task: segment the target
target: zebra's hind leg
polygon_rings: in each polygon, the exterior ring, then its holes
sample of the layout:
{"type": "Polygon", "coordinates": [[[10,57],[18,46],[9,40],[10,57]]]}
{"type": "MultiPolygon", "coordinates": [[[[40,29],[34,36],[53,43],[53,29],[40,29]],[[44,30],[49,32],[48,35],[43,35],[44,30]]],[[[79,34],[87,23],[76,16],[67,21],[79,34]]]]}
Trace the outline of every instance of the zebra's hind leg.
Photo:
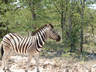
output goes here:
{"type": "Polygon", "coordinates": [[[27,64],[25,71],[26,72],[28,72],[29,67],[31,63],[32,56],[30,55],[28,55],[28,59],[27,64]]]}
{"type": "Polygon", "coordinates": [[[4,69],[3,68],[4,72],[11,72],[11,70],[9,69],[4,69]]]}
{"type": "Polygon", "coordinates": [[[2,60],[2,64],[4,72],[11,72],[9,69],[8,61],[10,57],[11,53],[11,51],[10,50],[6,50],[4,53],[2,60]]]}
{"type": "Polygon", "coordinates": [[[8,56],[5,58],[4,56],[3,63],[3,68],[4,72],[11,72],[8,65],[8,56]],[[4,61],[4,59],[5,59],[5,60],[4,61]]]}

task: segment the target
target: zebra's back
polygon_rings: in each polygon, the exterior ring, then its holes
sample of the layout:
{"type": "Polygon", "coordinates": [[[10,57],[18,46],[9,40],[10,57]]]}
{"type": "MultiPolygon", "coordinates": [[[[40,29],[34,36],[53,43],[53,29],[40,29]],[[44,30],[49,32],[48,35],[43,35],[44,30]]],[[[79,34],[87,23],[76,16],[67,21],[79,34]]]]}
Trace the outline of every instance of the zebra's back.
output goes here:
{"type": "Polygon", "coordinates": [[[6,35],[5,35],[3,39],[3,44],[5,47],[3,48],[6,48],[14,50],[15,53],[20,54],[26,54],[29,48],[32,47],[33,49],[31,50],[32,53],[32,50],[34,51],[33,52],[36,52],[35,39],[34,35],[32,38],[32,36],[24,37],[21,36],[15,33],[10,33],[6,35]]]}
{"type": "Polygon", "coordinates": [[[18,52],[18,46],[22,40],[23,38],[23,37],[15,33],[9,33],[3,37],[3,46],[6,46],[3,48],[8,48],[8,49],[12,48],[15,52],[18,52]]]}

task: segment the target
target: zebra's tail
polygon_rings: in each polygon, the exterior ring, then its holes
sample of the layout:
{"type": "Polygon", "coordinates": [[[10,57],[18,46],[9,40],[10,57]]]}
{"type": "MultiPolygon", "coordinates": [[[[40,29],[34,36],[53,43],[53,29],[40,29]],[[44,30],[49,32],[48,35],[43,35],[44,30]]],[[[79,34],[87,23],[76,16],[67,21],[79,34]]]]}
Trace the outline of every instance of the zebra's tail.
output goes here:
{"type": "Polygon", "coordinates": [[[2,41],[1,40],[0,47],[0,59],[1,61],[4,53],[2,41]]]}

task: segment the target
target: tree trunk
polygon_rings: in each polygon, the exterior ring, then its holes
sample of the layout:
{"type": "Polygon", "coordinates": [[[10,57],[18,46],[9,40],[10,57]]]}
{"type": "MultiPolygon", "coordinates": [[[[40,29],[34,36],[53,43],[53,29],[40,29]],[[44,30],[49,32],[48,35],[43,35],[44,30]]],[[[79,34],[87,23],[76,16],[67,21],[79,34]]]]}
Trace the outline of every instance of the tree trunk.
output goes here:
{"type": "Polygon", "coordinates": [[[32,24],[32,28],[35,29],[37,28],[36,24],[34,22],[36,21],[36,17],[35,8],[35,0],[27,0],[27,1],[29,5],[30,10],[32,15],[32,19],[34,24],[32,24]]]}
{"type": "Polygon", "coordinates": [[[36,3],[32,2],[32,10],[31,8],[32,16],[33,20],[36,20],[36,16],[35,9],[35,4],[36,3]]]}
{"type": "Polygon", "coordinates": [[[70,49],[71,47],[70,52],[72,52],[74,48],[74,44],[72,40],[72,26],[71,19],[71,15],[70,15],[68,20],[69,26],[69,33],[70,45],[70,49]]]}
{"type": "Polygon", "coordinates": [[[81,4],[82,8],[81,13],[81,27],[80,38],[81,42],[80,40],[80,50],[81,54],[83,50],[83,36],[84,30],[83,32],[83,27],[84,21],[83,23],[84,17],[84,12],[85,4],[85,0],[81,0],[81,4]]]}
{"type": "Polygon", "coordinates": [[[8,2],[8,0],[2,0],[2,3],[3,1],[6,5],[8,2]]]}
{"type": "Polygon", "coordinates": [[[31,1],[31,0],[28,1],[29,3],[30,10],[32,14],[32,19],[35,20],[36,20],[36,16],[35,9],[35,5],[34,0],[31,1]]]}
{"type": "Polygon", "coordinates": [[[61,14],[60,12],[61,18],[61,23],[62,35],[62,41],[63,43],[65,38],[64,36],[65,32],[64,34],[65,30],[65,27],[64,26],[66,22],[66,12],[65,8],[66,6],[63,2],[62,0],[61,5],[61,14]]]}
{"type": "Polygon", "coordinates": [[[61,22],[62,34],[62,41],[63,43],[64,35],[64,27],[65,21],[64,12],[62,10],[61,15],[61,22]]]}
{"type": "Polygon", "coordinates": [[[82,54],[83,48],[83,27],[81,26],[80,38],[81,39],[80,44],[80,51],[82,54]]]}

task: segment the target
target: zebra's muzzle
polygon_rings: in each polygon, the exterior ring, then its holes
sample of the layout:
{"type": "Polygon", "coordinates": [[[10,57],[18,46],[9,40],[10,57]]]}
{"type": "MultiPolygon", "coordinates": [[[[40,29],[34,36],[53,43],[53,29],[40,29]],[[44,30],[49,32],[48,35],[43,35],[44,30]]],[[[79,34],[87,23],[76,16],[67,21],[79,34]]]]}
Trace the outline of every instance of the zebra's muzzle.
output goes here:
{"type": "Polygon", "coordinates": [[[61,36],[60,38],[59,34],[56,40],[57,42],[61,40],[61,36]]]}

